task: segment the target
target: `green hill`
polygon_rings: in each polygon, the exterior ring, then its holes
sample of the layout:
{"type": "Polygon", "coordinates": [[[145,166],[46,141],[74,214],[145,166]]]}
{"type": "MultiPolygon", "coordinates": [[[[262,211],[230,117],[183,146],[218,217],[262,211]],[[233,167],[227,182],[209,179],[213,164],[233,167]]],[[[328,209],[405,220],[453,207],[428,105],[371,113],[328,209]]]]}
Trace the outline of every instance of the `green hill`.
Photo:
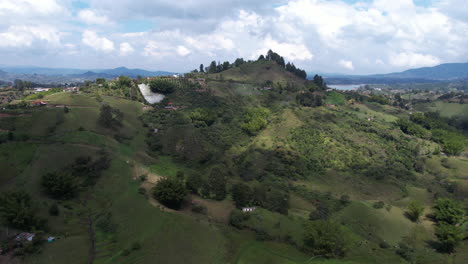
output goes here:
{"type": "Polygon", "coordinates": [[[436,199],[443,196],[463,203],[468,199],[465,150],[446,158],[440,151],[452,146],[451,136],[466,141],[456,125],[439,116],[425,115],[415,117],[407,110],[392,106],[392,102],[377,96],[331,91],[299,78],[274,62],[258,60],[214,74],[197,74],[206,78],[205,86],[188,79],[170,79],[175,88],[160,104],[145,105],[134,83],[125,79],[86,84],[80,94],[62,93],[47,94],[42,98],[49,106],[31,107],[24,104],[10,105],[0,112],[0,186],[3,202],[17,196],[11,191],[24,190],[31,199],[17,206],[23,206],[18,218],[32,221],[14,222],[6,213],[8,203],[1,204],[0,244],[5,253],[0,256],[0,262],[20,260],[24,263],[346,263],[466,263],[467,240],[460,242],[451,254],[437,251],[436,223],[431,217],[436,199]],[[173,179],[189,191],[178,211],[167,207],[153,197],[153,188],[163,178],[173,179]],[[26,231],[60,238],[50,243],[25,243],[18,247],[11,246],[15,234],[26,231]],[[417,200],[425,210],[418,221],[410,221],[408,206],[417,200]],[[45,175],[56,175],[52,190],[45,185],[45,175]],[[255,207],[254,212],[244,213],[235,207],[255,207]],[[313,226],[321,226],[326,232],[315,230],[313,226]],[[272,83],[270,90],[258,89],[272,83]],[[310,232],[315,232],[311,243],[310,232]]]}

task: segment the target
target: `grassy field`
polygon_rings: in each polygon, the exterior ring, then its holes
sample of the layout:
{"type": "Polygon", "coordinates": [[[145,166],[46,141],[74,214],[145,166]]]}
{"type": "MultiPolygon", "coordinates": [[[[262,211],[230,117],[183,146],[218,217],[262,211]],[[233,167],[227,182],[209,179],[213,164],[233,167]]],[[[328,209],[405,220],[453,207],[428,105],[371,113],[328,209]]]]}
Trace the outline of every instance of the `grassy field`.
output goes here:
{"type": "Polygon", "coordinates": [[[468,104],[451,103],[440,101],[434,101],[436,102],[426,103],[422,103],[415,105],[415,109],[419,111],[434,111],[439,112],[442,116],[446,117],[450,117],[458,115],[466,115],[468,112],[468,104]]]}

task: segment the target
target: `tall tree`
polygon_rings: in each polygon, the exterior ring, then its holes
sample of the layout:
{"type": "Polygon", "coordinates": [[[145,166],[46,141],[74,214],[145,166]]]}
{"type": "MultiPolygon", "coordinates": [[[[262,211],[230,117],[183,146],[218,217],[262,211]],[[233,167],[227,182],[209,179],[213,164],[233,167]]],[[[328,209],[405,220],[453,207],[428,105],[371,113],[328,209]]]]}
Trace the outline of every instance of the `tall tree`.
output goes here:
{"type": "Polygon", "coordinates": [[[201,64],[200,63],[199,72],[204,73],[204,66],[205,65],[201,64]]]}
{"type": "Polygon", "coordinates": [[[211,197],[212,197],[216,200],[223,200],[226,196],[227,192],[226,187],[226,179],[223,171],[219,168],[213,168],[209,176],[208,180],[208,184],[210,192],[211,197]]]}

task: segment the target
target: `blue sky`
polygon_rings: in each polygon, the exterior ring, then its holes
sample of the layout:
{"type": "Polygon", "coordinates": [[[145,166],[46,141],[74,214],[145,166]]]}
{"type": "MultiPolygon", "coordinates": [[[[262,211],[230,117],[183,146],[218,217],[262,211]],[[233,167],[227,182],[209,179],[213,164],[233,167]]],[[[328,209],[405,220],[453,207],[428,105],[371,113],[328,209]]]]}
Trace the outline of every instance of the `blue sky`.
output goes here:
{"type": "Polygon", "coordinates": [[[464,0],[234,0],[178,0],[78,0],[0,0],[0,55],[3,64],[54,67],[93,68],[110,68],[122,66],[155,70],[159,69],[182,72],[197,68],[200,63],[208,64],[211,60],[232,61],[239,57],[254,59],[269,49],[273,49],[298,66],[312,72],[338,72],[350,74],[377,73],[391,72],[449,62],[468,62],[468,6],[464,0]]]}

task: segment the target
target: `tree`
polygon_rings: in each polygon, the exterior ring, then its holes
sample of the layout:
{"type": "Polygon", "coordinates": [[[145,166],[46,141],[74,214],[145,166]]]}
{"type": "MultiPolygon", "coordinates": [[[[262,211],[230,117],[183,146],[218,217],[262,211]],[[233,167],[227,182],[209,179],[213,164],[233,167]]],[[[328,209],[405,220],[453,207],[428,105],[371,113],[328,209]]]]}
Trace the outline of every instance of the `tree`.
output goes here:
{"type": "Polygon", "coordinates": [[[75,196],[78,189],[78,186],[74,177],[70,174],[63,172],[51,172],[53,173],[48,173],[42,176],[42,181],[41,183],[46,193],[52,197],[52,198],[57,199],[65,200],[73,198],[75,196]]]}
{"type": "Polygon", "coordinates": [[[186,181],[186,186],[189,191],[195,194],[198,194],[201,187],[202,187],[203,183],[203,179],[202,179],[200,174],[196,173],[189,175],[186,181]]]}
{"type": "Polygon", "coordinates": [[[313,221],[309,222],[305,225],[304,244],[305,249],[307,252],[317,256],[320,256],[328,258],[332,258],[343,257],[347,250],[347,238],[341,229],[340,225],[327,221],[320,220],[318,221],[313,221]]]}
{"type": "Polygon", "coordinates": [[[212,61],[209,67],[209,73],[216,73],[217,71],[217,66],[216,61],[212,61]]]}
{"type": "Polygon", "coordinates": [[[176,88],[176,85],[172,82],[169,80],[159,79],[155,79],[157,80],[152,80],[150,81],[149,86],[152,92],[156,93],[160,93],[165,95],[170,94],[174,92],[176,88]]]}
{"type": "Polygon", "coordinates": [[[175,179],[169,178],[164,178],[159,181],[153,189],[153,194],[154,198],[166,206],[173,209],[179,209],[185,199],[187,194],[187,190],[182,182],[175,179]]]}
{"type": "Polygon", "coordinates": [[[204,70],[204,66],[205,65],[201,64],[200,63],[199,70],[200,73],[204,73],[205,71],[204,70]]]}
{"type": "Polygon", "coordinates": [[[101,108],[100,115],[98,120],[99,124],[106,128],[114,128],[122,125],[123,114],[120,110],[113,108],[110,106],[106,104],[105,104],[101,106],[101,108]]]}
{"type": "Polygon", "coordinates": [[[451,225],[455,225],[461,222],[465,213],[461,205],[457,202],[448,198],[440,198],[436,200],[434,208],[435,210],[434,216],[437,221],[442,223],[446,223],[451,225]]]}
{"type": "Polygon", "coordinates": [[[440,223],[436,228],[435,232],[437,237],[439,241],[439,250],[450,253],[453,252],[457,245],[460,243],[464,236],[461,228],[454,225],[452,225],[445,223],[440,223]]]}
{"type": "Polygon", "coordinates": [[[219,168],[213,168],[210,174],[208,179],[208,183],[210,194],[214,199],[219,200],[223,200],[226,196],[227,192],[226,187],[226,179],[223,171],[219,168]]]}
{"type": "Polygon", "coordinates": [[[222,65],[222,71],[228,70],[230,67],[231,66],[229,62],[227,61],[225,61],[222,65]]]}
{"type": "Polygon", "coordinates": [[[259,107],[255,107],[257,108],[252,108],[248,109],[246,114],[244,123],[241,126],[241,128],[251,135],[255,135],[261,130],[266,127],[268,123],[267,119],[270,114],[270,112],[267,108],[259,107]]]}
{"type": "Polygon", "coordinates": [[[0,214],[5,221],[8,225],[18,229],[25,230],[30,230],[33,228],[39,228],[45,223],[36,217],[34,213],[32,200],[29,194],[24,191],[20,190],[14,190],[12,191],[5,191],[0,194],[0,214]]]}
{"type": "Polygon", "coordinates": [[[424,212],[424,208],[422,204],[418,201],[416,200],[414,200],[410,202],[407,208],[408,210],[406,213],[406,214],[410,220],[411,220],[414,222],[418,222],[420,217],[423,213],[424,212]]]}
{"type": "Polygon", "coordinates": [[[118,86],[121,88],[127,88],[131,87],[132,83],[132,79],[126,76],[120,76],[118,80],[118,86]]]}
{"type": "Polygon", "coordinates": [[[231,211],[229,221],[230,225],[231,225],[239,229],[243,227],[243,222],[248,219],[250,215],[243,212],[237,209],[233,209],[235,210],[231,211]]]}
{"type": "Polygon", "coordinates": [[[243,183],[238,183],[233,186],[231,191],[232,193],[232,197],[235,203],[237,208],[240,208],[245,207],[250,205],[253,198],[253,192],[251,188],[247,185],[243,183]]]}

